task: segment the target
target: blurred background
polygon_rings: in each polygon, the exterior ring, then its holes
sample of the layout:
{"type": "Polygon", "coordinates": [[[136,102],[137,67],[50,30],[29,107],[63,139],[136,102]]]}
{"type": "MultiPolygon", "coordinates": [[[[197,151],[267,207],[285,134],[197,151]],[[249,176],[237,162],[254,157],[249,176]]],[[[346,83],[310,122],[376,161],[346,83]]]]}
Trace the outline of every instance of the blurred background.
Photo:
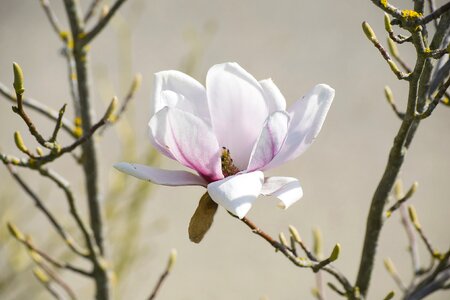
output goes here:
{"type": "MultiPolygon", "coordinates": [[[[274,237],[293,223],[307,244],[312,244],[312,228],[320,228],[324,239],[324,253],[329,253],[336,242],[342,245],[341,255],[335,265],[353,281],[357,272],[368,209],[373,192],[384,170],[389,150],[400,123],[384,99],[383,88],[389,84],[399,107],[405,108],[407,84],[397,80],[379,54],[362,33],[361,24],[364,20],[371,24],[381,42],[386,45],[382,12],[368,0],[272,1],[222,1],[128,0],[110,25],[91,45],[91,61],[95,104],[98,114],[102,114],[112,96],[124,97],[135,73],[143,74],[143,84],[118,128],[108,128],[100,138],[101,175],[107,219],[106,226],[110,254],[118,271],[115,287],[117,299],[146,299],[164,268],[171,247],[178,250],[177,264],[161,291],[159,299],[312,299],[311,290],[316,284],[312,271],[298,269],[245,226],[219,209],[213,227],[200,245],[190,243],[187,233],[188,223],[204,190],[198,187],[176,188],[154,186],[120,174],[111,167],[113,163],[124,160],[142,163],[149,162],[162,168],[179,169],[179,165],[164,157],[155,157],[146,135],[154,72],[175,69],[185,71],[204,84],[207,69],[215,63],[236,61],[258,79],[271,77],[291,104],[317,83],[327,83],[336,89],[336,97],[321,133],[312,147],[294,162],[270,171],[268,175],[298,177],[304,189],[304,199],[286,211],[276,208],[276,199],[260,197],[248,217],[274,237]]],[[[12,87],[12,61],[18,62],[24,70],[26,94],[56,109],[70,100],[66,63],[60,52],[62,44],[52,30],[38,1],[0,0],[0,82],[12,87]]],[[[416,207],[424,230],[435,247],[443,251],[449,246],[450,177],[450,108],[442,106],[421,124],[401,174],[406,189],[416,180],[420,187],[411,201],[416,207]]],[[[11,221],[33,236],[36,243],[56,256],[70,259],[53,229],[11,178],[5,168],[0,166],[0,299],[32,299],[50,299],[50,295],[41,288],[30,272],[30,260],[25,250],[6,233],[6,221],[11,221]]],[[[396,286],[383,267],[383,258],[390,257],[407,283],[412,274],[406,236],[397,213],[387,221],[382,233],[369,299],[381,299],[396,286]]],[[[14,146],[13,132],[20,129],[28,146],[34,145],[22,121],[10,110],[11,103],[0,97],[0,152],[22,156],[14,146]]],[[[73,230],[62,193],[46,180],[27,170],[19,170],[68,228],[73,230]]],[[[85,200],[82,178],[73,159],[66,157],[51,166],[69,179],[83,209],[85,200]]],[[[92,294],[92,284],[77,276],[63,273],[85,300],[92,294]]],[[[35,113],[31,113],[40,131],[51,133],[52,123],[35,113]]],[[[61,1],[50,1],[63,27],[68,28],[61,1]]],[[[398,48],[404,59],[412,65],[415,51],[407,44],[398,48]]],[[[428,265],[429,258],[425,248],[419,242],[423,265],[428,265]]],[[[412,8],[412,1],[391,1],[400,8],[412,8]]],[[[449,294],[437,293],[428,299],[448,299],[449,294]]],[[[327,299],[338,299],[337,295],[326,289],[327,299]]],[[[91,1],[80,1],[85,8],[91,1]]],[[[69,108],[67,117],[74,113],[69,108]]],[[[439,6],[446,1],[436,1],[439,6]]],[[[334,280],[324,275],[326,281],[334,280]]]]}

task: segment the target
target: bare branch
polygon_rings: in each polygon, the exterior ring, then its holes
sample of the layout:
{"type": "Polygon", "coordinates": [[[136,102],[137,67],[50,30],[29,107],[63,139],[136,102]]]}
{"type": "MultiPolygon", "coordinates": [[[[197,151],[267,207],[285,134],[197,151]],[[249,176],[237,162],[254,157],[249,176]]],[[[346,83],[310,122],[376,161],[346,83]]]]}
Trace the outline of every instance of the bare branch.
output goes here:
{"type": "Polygon", "coordinates": [[[126,0],[116,0],[116,1],[113,5],[109,11],[95,26],[92,30],[87,33],[81,41],[82,45],[86,45],[99,33],[100,33],[109,22],[110,20],[115,14],[122,4],[124,4],[126,0]]]}
{"type": "MultiPolygon", "coordinates": [[[[24,97],[22,99],[23,105],[33,110],[38,112],[44,116],[50,119],[50,120],[57,121],[59,117],[59,113],[38,101],[34,99],[24,97]]],[[[16,96],[14,95],[12,91],[7,88],[3,83],[0,83],[0,94],[4,96],[8,100],[13,103],[17,104],[16,96]]],[[[62,118],[62,128],[73,137],[77,137],[74,135],[75,130],[72,122],[65,118],[62,118]]]]}

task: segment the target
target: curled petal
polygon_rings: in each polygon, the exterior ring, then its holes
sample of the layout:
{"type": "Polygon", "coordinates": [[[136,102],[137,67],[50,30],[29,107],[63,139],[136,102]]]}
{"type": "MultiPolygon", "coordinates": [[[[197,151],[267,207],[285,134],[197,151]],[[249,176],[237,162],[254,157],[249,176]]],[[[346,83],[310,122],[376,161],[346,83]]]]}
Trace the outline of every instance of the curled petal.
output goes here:
{"type": "Polygon", "coordinates": [[[288,111],[290,115],[291,119],[286,139],[281,149],[274,159],[269,164],[264,167],[265,169],[274,167],[297,157],[305,151],[313,142],[319,133],[331,104],[335,94],[334,89],[324,84],[318,84],[308,94],[294,104],[288,111]]]}
{"type": "Polygon", "coordinates": [[[223,178],[220,159],[221,151],[216,138],[208,125],[199,118],[189,113],[187,113],[176,108],[165,107],[158,112],[151,120],[149,124],[154,144],[162,153],[190,168],[195,170],[208,181],[215,181],[223,178]]]}
{"type": "Polygon", "coordinates": [[[259,81],[260,84],[264,92],[264,96],[270,113],[277,111],[284,111],[286,108],[286,101],[284,97],[278,88],[273,81],[270,79],[271,78],[259,81]]]}
{"type": "Polygon", "coordinates": [[[254,147],[247,170],[250,171],[261,169],[271,161],[279,152],[285,140],[288,130],[290,117],[286,112],[280,111],[276,111],[269,116],[254,147]]]}
{"type": "Polygon", "coordinates": [[[235,164],[241,171],[247,167],[253,146],[268,115],[268,109],[264,96],[264,92],[257,80],[236,63],[225,63],[211,67],[208,72],[206,80],[206,87],[209,107],[210,109],[212,126],[220,145],[229,149],[235,164]]]}
{"type": "Polygon", "coordinates": [[[264,178],[263,172],[257,171],[255,172],[239,174],[208,184],[207,188],[209,194],[214,201],[241,219],[248,213],[253,203],[260,194],[264,178]]]}
{"type": "Polygon", "coordinates": [[[279,204],[280,207],[286,209],[294,203],[298,201],[303,195],[303,191],[298,180],[296,178],[288,177],[269,177],[265,178],[261,193],[262,194],[267,196],[270,195],[274,196],[281,200],[279,204]]]}
{"type": "Polygon", "coordinates": [[[206,187],[207,183],[204,179],[199,176],[186,171],[176,170],[166,170],[149,167],[144,165],[128,163],[125,162],[115,163],[114,167],[118,170],[124,173],[135,177],[143,180],[147,180],[156,184],[171,186],[182,186],[197,185],[206,187]]]}
{"type": "Polygon", "coordinates": [[[156,73],[155,76],[155,83],[153,99],[154,110],[153,111],[154,114],[166,106],[175,107],[186,112],[189,112],[205,121],[208,124],[210,124],[210,118],[205,88],[197,81],[191,77],[179,71],[170,70],[156,73]]]}

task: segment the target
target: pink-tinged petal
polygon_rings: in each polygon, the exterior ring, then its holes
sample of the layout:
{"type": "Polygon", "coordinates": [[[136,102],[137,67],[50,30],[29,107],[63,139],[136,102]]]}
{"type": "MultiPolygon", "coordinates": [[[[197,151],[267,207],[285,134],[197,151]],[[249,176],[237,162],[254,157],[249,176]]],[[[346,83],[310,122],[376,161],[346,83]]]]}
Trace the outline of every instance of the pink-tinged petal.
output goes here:
{"type": "Polygon", "coordinates": [[[261,193],[262,194],[267,196],[270,195],[274,196],[281,200],[279,204],[280,207],[286,209],[293,204],[299,200],[303,195],[303,191],[298,180],[296,178],[288,177],[269,177],[265,178],[261,193]]]}
{"type": "Polygon", "coordinates": [[[209,194],[214,201],[241,219],[248,213],[253,203],[260,194],[262,186],[264,180],[264,176],[262,172],[256,171],[257,172],[239,174],[227,177],[219,181],[210,183],[207,187],[209,194]]]}
{"type": "Polygon", "coordinates": [[[242,171],[247,167],[253,146],[259,135],[264,122],[268,116],[268,110],[263,91],[259,83],[252,76],[236,63],[226,63],[212,66],[208,72],[206,80],[206,88],[213,129],[221,146],[228,148],[236,166],[242,171]]]}
{"type": "Polygon", "coordinates": [[[210,117],[205,89],[200,83],[191,77],[181,72],[170,70],[156,73],[155,76],[155,83],[153,99],[153,103],[154,107],[153,114],[157,113],[158,111],[167,106],[171,107],[175,107],[186,112],[188,112],[204,120],[208,124],[210,124],[210,117]]]}
{"type": "Polygon", "coordinates": [[[197,171],[202,176],[209,181],[215,181],[223,178],[221,167],[221,149],[210,127],[201,119],[189,113],[180,110],[176,108],[165,107],[158,112],[150,121],[149,125],[155,146],[164,154],[186,166],[197,171]]]}
{"type": "Polygon", "coordinates": [[[264,92],[264,94],[268,108],[270,113],[277,111],[282,111],[286,110],[286,101],[284,97],[278,88],[273,81],[270,79],[271,78],[259,81],[260,84],[264,92]]]}
{"type": "Polygon", "coordinates": [[[280,111],[276,111],[269,116],[254,147],[247,170],[247,171],[251,171],[263,168],[265,166],[278,154],[285,140],[288,130],[290,117],[286,112],[280,111]]]}
{"type": "Polygon", "coordinates": [[[206,187],[207,183],[204,179],[199,176],[186,171],[176,170],[166,170],[149,167],[144,165],[121,162],[114,165],[116,169],[124,173],[135,177],[140,179],[149,181],[159,185],[176,186],[182,186],[197,185],[206,187]]]}
{"type": "Polygon", "coordinates": [[[319,133],[324,122],[328,111],[330,107],[335,94],[334,89],[324,84],[318,84],[308,94],[294,104],[288,111],[290,115],[291,119],[286,139],[280,151],[270,163],[263,168],[265,169],[272,168],[290,160],[294,159],[304,152],[313,142],[319,133]]]}

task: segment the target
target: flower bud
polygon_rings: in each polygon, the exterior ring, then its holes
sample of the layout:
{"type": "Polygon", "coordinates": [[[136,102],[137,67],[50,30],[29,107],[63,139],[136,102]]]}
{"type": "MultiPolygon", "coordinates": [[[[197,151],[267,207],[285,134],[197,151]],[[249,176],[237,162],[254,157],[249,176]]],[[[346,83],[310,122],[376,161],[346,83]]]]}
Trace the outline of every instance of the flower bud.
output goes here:
{"type": "MultiPolygon", "coordinates": [[[[392,104],[394,103],[394,99],[392,91],[389,86],[385,86],[384,90],[386,99],[387,99],[388,103],[392,104]]],[[[397,181],[394,187],[396,197],[399,198],[398,195],[402,193],[402,184],[400,180],[397,180],[397,181]]],[[[400,197],[401,199],[401,196],[400,197]]]]}
{"type": "Polygon", "coordinates": [[[140,88],[142,81],[142,74],[138,73],[137,73],[134,78],[132,84],[131,89],[131,93],[133,94],[140,88]]]}
{"type": "Polygon", "coordinates": [[[282,245],[286,247],[288,246],[287,240],[283,232],[280,232],[279,235],[279,240],[282,245]]]}
{"type": "Polygon", "coordinates": [[[299,234],[297,229],[292,225],[289,225],[289,230],[291,235],[297,243],[301,243],[302,241],[302,240],[299,234]]]}
{"type": "Polygon", "coordinates": [[[392,55],[392,56],[397,57],[399,56],[398,48],[395,42],[389,37],[388,36],[387,40],[389,51],[392,55]]]}
{"type": "Polygon", "coordinates": [[[17,63],[13,62],[14,81],[13,86],[17,94],[22,95],[24,92],[25,91],[24,86],[24,79],[23,72],[21,68],[17,63]]]}
{"type": "Polygon", "coordinates": [[[419,229],[421,228],[421,226],[418,219],[415,207],[411,205],[408,208],[408,210],[410,218],[411,221],[416,228],[419,229]]]}
{"type": "Polygon", "coordinates": [[[117,97],[113,97],[113,98],[108,107],[105,113],[103,118],[108,121],[112,121],[111,120],[116,109],[118,104],[118,100],[117,97]]]}
{"type": "Polygon", "coordinates": [[[394,265],[390,258],[386,258],[384,261],[384,265],[386,269],[389,274],[396,274],[396,270],[394,265]]]}
{"type": "Polygon", "coordinates": [[[21,240],[25,240],[25,237],[23,233],[13,224],[8,222],[7,225],[9,231],[16,239],[21,240]]]}
{"type": "Polygon", "coordinates": [[[394,295],[395,297],[395,292],[393,291],[389,292],[388,295],[383,299],[385,300],[389,300],[393,299],[394,295]]]}
{"type": "Polygon", "coordinates": [[[384,17],[385,30],[390,33],[391,32],[393,31],[392,28],[390,21],[391,22],[389,15],[386,13],[385,12],[384,17]]]}
{"type": "Polygon", "coordinates": [[[330,256],[329,257],[330,262],[332,262],[338,259],[340,252],[340,245],[338,242],[333,249],[333,250],[330,256]]]}
{"type": "Polygon", "coordinates": [[[170,272],[172,270],[176,262],[177,256],[177,251],[176,249],[172,249],[170,253],[169,260],[168,258],[167,271],[170,272]]]}
{"type": "Polygon", "coordinates": [[[33,270],[33,273],[36,278],[41,282],[45,284],[49,282],[49,278],[45,272],[40,268],[39,267],[35,267],[33,270]]]}
{"type": "Polygon", "coordinates": [[[370,25],[366,22],[365,21],[362,23],[362,27],[364,32],[368,39],[372,41],[376,41],[376,36],[373,30],[370,25]]]}
{"type": "Polygon", "coordinates": [[[28,148],[25,145],[22,137],[19,131],[16,131],[14,134],[14,140],[17,147],[20,151],[25,153],[28,152],[28,148]]]}

